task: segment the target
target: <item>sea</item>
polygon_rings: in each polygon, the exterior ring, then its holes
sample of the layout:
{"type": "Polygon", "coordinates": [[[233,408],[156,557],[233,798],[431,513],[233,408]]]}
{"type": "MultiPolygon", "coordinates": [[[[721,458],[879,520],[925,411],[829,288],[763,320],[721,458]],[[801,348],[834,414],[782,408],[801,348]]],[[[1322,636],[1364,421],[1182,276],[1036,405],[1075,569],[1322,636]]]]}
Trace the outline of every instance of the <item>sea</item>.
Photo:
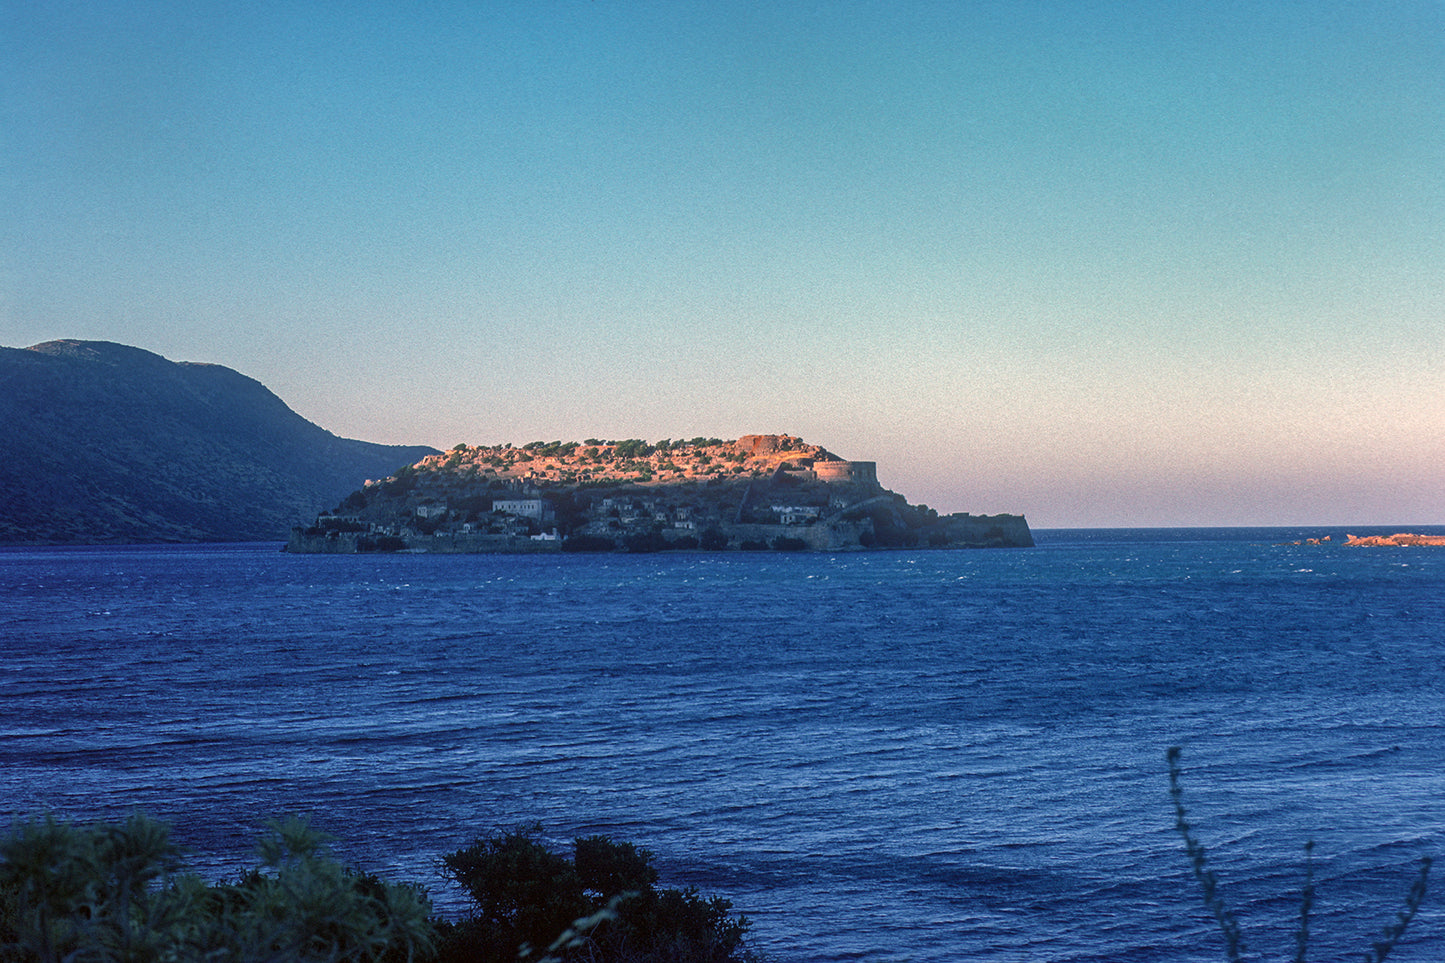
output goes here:
{"type": "MultiPolygon", "coordinates": [[[[1402,907],[1424,857],[1445,855],[1445,548],[1346,548],[1343,536],[1401,529],[1358,528],[1042,530],[1033,549],[826,554],[756,553],[601,555],[286,555],[277,544],[32,548],[0,550],[0,808],[5,819],[117,820],[137,810],[169,822],[196,871],[221,880],[257,864],[253,846],[269,819],[299,813],[335,837],[334,852],[354,867],[425,886],[441,915],[464,916],[467,900],[440,872],[440,857],[495,831],[534,824],[560,852],[576,837],[601,833],[651,850],[663,884],[723,897],[751,921],[751,945],[770,961],[1221,961],[1225,948],[1178,833],[1165,753],[1181,746],[1183,807],[1244,938],[1245,959],[1295,959],[1301,887],[1313,880],[1309,960],[1360,960],[1402,907]]],[[[1445,957],[1445,861],[1440,861],[1419,912],[1389,959],[1404,963],[1445,957]]]]}

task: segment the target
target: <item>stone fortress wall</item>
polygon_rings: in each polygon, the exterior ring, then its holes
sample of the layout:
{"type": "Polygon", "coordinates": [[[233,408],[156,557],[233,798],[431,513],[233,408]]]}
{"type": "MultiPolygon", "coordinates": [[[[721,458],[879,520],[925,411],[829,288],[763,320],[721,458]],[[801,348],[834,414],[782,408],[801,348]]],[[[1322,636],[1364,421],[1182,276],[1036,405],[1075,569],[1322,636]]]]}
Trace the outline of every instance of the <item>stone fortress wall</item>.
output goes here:
{"type": "Polygon", "coordinates": [[[788,435],[744,435],[735,442],[736,447],[751,457],[776,458],[793,454],[811,463],[811,470],[817,481],[833,484],[852,484],[871,489],[879,488],[876,462],[843,460],[824,449],[804,444],[801,439],[788,435]]]}
{"type": "Polygon", "coordinates": [[[818,480],[827,483],[850,483],[870,487],[878,487],[876,461],[840,461],[814,461],[812,468],[818,480]]]}

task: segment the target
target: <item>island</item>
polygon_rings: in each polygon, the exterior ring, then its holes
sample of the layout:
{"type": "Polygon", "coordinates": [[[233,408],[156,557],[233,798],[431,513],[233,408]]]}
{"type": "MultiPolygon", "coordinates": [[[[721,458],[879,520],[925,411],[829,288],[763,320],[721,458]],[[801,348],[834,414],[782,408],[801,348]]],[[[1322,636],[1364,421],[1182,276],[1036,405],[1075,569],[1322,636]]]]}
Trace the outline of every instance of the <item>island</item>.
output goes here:
{"type": "Polygon", "coordinates": [[[1445,547],[1445,535],[1432,535],[1405,533],[1398,533],[1387,536],[1364,536],[1346,535],[1346,546],[1355,547],[1445,547]]]}
{"type": "Polygon", "coordinates": [[[386,478],[370,480],[310,525],[293,528],[285,550],[296,553],[423,552],[441,553],[706,550],[850,551],[905,548],[1003,548],[1035,545],[1023,515],[940,514],[924,505],[915,505],[878,484],[876,462],[847,460],[791,435],[747,435],[737,439],[588,440],[475,447],[464,444],[424,458],[386,478]]]}

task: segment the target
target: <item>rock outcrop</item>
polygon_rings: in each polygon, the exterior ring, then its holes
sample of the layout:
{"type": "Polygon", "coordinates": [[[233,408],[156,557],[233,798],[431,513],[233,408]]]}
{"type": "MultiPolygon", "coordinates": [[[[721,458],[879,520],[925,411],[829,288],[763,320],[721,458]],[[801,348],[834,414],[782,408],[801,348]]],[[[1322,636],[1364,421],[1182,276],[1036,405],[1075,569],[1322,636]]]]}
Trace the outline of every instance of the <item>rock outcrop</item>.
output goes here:
{"type": "Polygon", "coordinates": [[[1445,547],[1445,535],[1430,535],[1406,533],[1398,533],[1387,536],[1362,536],[1346,535],[1345,545],[1353,547],[1445,547]]]}

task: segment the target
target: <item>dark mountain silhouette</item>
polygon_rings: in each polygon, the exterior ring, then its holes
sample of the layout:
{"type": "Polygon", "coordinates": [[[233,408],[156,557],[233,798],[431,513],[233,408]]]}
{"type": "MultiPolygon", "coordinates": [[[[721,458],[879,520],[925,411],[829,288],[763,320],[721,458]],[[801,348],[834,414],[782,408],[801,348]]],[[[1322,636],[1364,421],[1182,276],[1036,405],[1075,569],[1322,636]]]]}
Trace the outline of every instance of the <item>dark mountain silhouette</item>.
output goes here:
{"type": "Polygon", "coordinates": [[[114,343],[66,340],[49,342],[24,349],[0,348],[0,543],[68,543],[284,540],[293,524],[310,519],[370,478],[383,477],[436,451],[420,446],[386,446],[340,438],[302,418],[259,382],[220,365],[172,362],[151,352],[114,343]]]}

